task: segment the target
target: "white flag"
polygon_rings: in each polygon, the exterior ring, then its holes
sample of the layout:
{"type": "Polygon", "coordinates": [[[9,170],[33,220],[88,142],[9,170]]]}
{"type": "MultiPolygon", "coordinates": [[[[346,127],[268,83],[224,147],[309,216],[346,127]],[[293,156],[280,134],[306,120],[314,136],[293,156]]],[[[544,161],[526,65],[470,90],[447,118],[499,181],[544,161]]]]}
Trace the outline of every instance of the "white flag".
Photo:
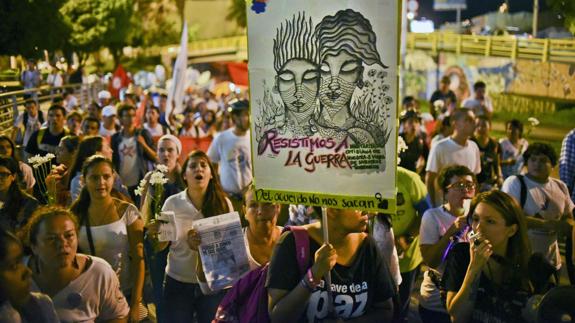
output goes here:
{"type": "Polygon", "coordinates": [[[166,110],[166,119],[169,124],[170,122],[169,117],[173,111],[174,114],[182,113],[183,109],[183,102],[186,78],[185,78],[187,66],[187,53],[188,33],[187,22],[184,22],[181,39],[180,48],[180,52],[179,52],[174,65],[171,86],[168,93],[168,100],[166,110]]]}

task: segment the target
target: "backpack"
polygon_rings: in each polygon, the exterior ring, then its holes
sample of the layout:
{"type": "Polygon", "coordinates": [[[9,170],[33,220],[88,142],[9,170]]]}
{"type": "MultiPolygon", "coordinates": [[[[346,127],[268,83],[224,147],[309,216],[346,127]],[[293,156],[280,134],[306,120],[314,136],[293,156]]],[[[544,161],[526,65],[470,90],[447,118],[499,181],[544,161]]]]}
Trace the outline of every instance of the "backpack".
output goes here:
{"type": "MultiPolygon", "coordinates": [[[[270,263],[250,271],[238,280],[227,293],[220,303],[212,323],[249,323],[253,322],[264,323],[271,323],[268,311],[268,294],[265,285],[270,263]]],[[[309,258],[309,239],[306,228],[301,227],[286,227],[283,232],[290,231],[293,233],[296,247],[296,255],[299,268],[302,275],[306,272],[309,258]]]]}

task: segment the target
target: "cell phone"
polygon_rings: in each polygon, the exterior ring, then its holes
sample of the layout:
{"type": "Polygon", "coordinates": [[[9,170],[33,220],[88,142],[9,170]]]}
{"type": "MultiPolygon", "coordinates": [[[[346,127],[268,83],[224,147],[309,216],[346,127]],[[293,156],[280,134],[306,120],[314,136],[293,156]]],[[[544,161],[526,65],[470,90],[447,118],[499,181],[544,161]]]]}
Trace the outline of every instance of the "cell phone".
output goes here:
{"type": "Polygon", "coordinates": [[[478,246],[482,241],[481,237],[482,238],[480,233],[478,231],[477,233],[472,230],[470,231],[469,231],[467,235],[469,242],[475,244],[473,245],[478,246]]]}

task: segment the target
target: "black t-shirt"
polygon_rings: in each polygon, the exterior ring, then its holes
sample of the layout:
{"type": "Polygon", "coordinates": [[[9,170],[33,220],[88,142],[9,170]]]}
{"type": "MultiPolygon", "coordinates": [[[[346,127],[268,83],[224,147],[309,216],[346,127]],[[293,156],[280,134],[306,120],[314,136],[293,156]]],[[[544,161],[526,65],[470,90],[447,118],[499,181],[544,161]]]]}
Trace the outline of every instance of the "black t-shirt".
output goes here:
{"type": "Polygon", "coordinates": [[[420,133],[409,143],[405,140],[406,138],[405,134],[399,134],[404,140],[408,148],[400,153],[400,162],[399,166],[403,167],[414,172],[417,172],[416,166],[418,161],[420,157],[423,157],[426,161],[429,154],[429,150],[426,143],[426,136],[424,133],[420,133]]]}
{"type": "MultiPolygon", "coordinates": [[[[373,304],[383,303],[395,294],[395,285],[386,263],[379,251],[374,240],[370,237],[366,237],[358,250],[353,263],[349,267],[336,264],[331,272],[333,305],[338,317],[347,319],[361,316],[369,312],[373,304]]],[[[283,235],[277,244],[271,259],[267,278],[266,287],[271,288],[291,291],[298,285],[303,277],[299,270],[295,252],[295,240],[293,234],[290,232],[283,235]]],[[[298,322],[318,322],[327,317],[327,291],[323,279],[319,288],[311,294],[306,310],[298,322]]],[[[312,266],[314,254],[321,246],[310,238],[310,259],[308,268],[312,266]]]]}
{"type": "Polygon", "coordinates": [[[498,171],[498,155],[500,150],[499,145],[493,138],[489,138],[487,145],[483,147],[479,144],[476,138],[472,138],[473,141],[477,143],[480,152],[481,162],[481,172],[477,175],[477,179],[480,184],[486,183],[487,184],[495,184],[497,179],[498,171]]]}
{"type": "Polygon", "coordinates": [[[452,105],[457,103],[457,98],[454,92],[450,90],[445,94],[438,90],[436,90],[432,95],[429,102],[430,102],[430,110],[434,118],[438,115],[442,113],[442,111],[435,111],[435,108],[433,103],[438,100],[440,100],[444,101],[444,109],[447,109],[448,105],[448,98],[452,105]]]}
{"type": "Polygon", "coordinates": [[[50,153],[56,154],[58,145],[59,145],[60,141],[67,133],[64,131],[57,135],[52,135],[48,128],[42,128],[32,134],[25,149],[25,150],[29,155],[33,156],[38,154],[43,155],[50,153]],[[40,143],[38,146],[38,137],[40,133],[43,133],[40,143]]]}
{"type": "MultiPolygon", "coordinates": [[[[476,296],[475,297],[475,304],[470,322],[495,323],[501,322],[503,323],[524,322],[521,315],[521,311],[525,306],[530,295],[527,291],[505,285],[499,286],[489,280],[485,275],[481,274],[476,296]]],[[[458,292],[464,280],[470,260],[469,247],[469,243],[458,243],[450,252],[448,256],[446,266],[442,280],[443,287],[449,292],[458,292]]]]}

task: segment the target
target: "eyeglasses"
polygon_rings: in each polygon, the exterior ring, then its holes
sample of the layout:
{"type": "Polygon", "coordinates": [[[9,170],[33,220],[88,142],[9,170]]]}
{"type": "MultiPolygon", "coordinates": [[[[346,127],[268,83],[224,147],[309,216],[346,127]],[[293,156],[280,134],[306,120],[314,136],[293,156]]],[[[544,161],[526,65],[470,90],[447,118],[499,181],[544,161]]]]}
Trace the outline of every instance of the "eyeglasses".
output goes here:
{"type": "Polygon", "coordinates": [[[12,175],[12,173],[8,172],[0,172],[0,179],[5,179],[12,175]]]}
{"type": "Polygon", "coordinates": [[[470,191],[475,190],[476,186],[475,182],[462,181],[454,183],[453,183],[446,187],[449,189],[453,188],[460,191],[465,191],[463,190],[470,191]]]}

